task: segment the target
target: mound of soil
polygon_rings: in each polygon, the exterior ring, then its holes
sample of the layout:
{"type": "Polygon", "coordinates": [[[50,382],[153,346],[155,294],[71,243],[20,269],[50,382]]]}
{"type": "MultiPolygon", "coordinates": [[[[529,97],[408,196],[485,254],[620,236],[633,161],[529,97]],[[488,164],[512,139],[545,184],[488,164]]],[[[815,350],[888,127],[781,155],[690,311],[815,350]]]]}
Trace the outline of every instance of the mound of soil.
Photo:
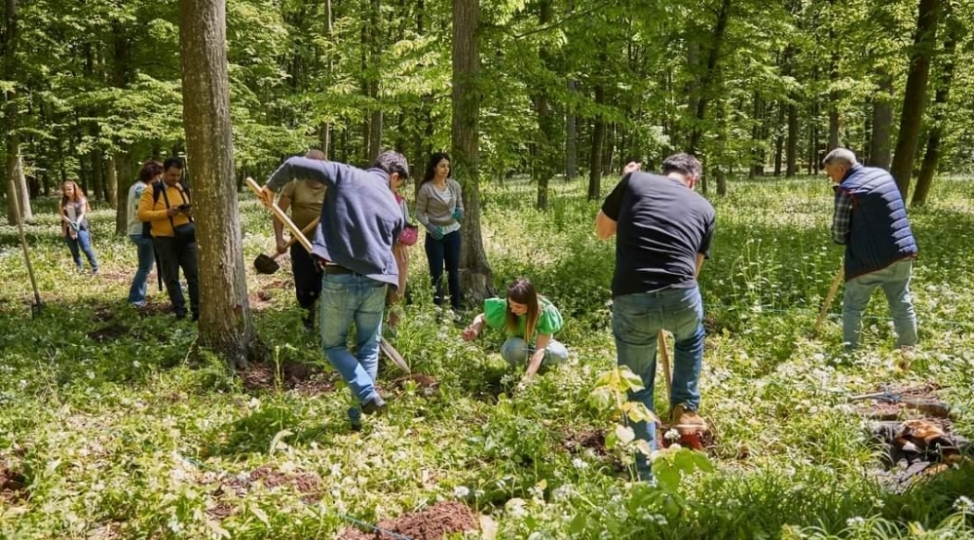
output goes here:
{"type": "Polygon", "coordinates": [[[27,480],[25,476],[11,469],[5,461],[0,460],[0,501],[7,503],[14,503],[27,497],[26,486],[27,480]]]}
{"type": "MultiPolygon", "coordinates": [[[[931,382],[919,386],[899,388],[887,388],[887,392],[896,400],[868,399],[858,402],[857,413],[865,417],[876,420],[889,421],[896,420],[909,411],[912,417],[921,417],[929,419],[943,419],[949,416],[949,409],[939,398],[936,392],[940,387],[935,383],[931,382]]],[[[882,393],[885,389],[879,388],[874,393],[882,393]]]]}
{"type": "MultiPolygon", "coordinates": [[[[295,390],[305,395],[317,395],[334,391],[336,373],[325,373],[319,368],[287,360],[281,363],[281,383],[284,388],[290,390],[295,390]]],[[[271,390],[275,389],[276,366],[271,363],[252,363],[245,370],[237,371],[242,379],[244,388],[248,390],[271,390]]]]}
{"type": "Polygon", "coordinates": [[[147,303],[144,307],[138,308],[139,316],[144,318],[159,315],[169,314],[172,313],[172,309],[169,304],[157,303],[147,303]]]}
{"type": "Polygon", "coordinates": [[[422,511],[406,514],[394,520],[385,520],[376,524],[379,530],[367,532],[352,528],[347,529],[339,536],[339,540],[382,540],[399,539],[398,535],[417,540],[439,540],[449,534],[466,531],[477,531],[478,527],[473,514],[469,508],[458,502],[440,502],[422,511]]]}
{"type": "Polygon", "coordinates": [[[243,497],[253,488],[254,484],[259,484],[268,489],[283,487],[294,491],[301,495],[301,500],[309,504],[317,501],[320,497],[322,489],[322,480],[317,474],[306,472],[285,473],[274,469],[266,464],[250,472],[222,478],[219,487],[212,493],[216,500],[216,504],[206,512],[215,519],[223,519],[234,513],[234,507],[225,499],[231,492],[238,498],[243,497]]]}

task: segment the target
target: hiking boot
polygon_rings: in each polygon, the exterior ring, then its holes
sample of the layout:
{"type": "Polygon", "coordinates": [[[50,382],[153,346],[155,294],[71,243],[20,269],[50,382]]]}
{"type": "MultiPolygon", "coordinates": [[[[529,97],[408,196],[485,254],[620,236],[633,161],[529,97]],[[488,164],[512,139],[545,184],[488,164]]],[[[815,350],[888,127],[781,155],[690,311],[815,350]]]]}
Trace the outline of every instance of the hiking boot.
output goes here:
{"type": "Polygon", "coordinates": [[[178,320],[185,320],[187,315],[187,313],[184,309],[180,311],[176,311],[175,314],[175,318],[178,320]]]}
{"type": "Polygon", "coordinates": [[[363,413],[368,415],[379,414],[385,412],[387,406],[385,400],[377,394],[375,398],[362,404],[361,408],[363,413]]]}
{"type": "Polygon", "coordinates": [[[696,433],[708,430],[707,426],[703,419],[694,411],[687,408],[682,404],[678,404],[671,409],[670,418],[672,424],[681,434],[696,433]]]}
{"type": "Polygon", "coordinates": [[[347,410],[347,414],[350,422],[350,427],[352,431],[358,432],[362,430],[361,413],[359,409],[355,407],[351,407],[347,410]]]}

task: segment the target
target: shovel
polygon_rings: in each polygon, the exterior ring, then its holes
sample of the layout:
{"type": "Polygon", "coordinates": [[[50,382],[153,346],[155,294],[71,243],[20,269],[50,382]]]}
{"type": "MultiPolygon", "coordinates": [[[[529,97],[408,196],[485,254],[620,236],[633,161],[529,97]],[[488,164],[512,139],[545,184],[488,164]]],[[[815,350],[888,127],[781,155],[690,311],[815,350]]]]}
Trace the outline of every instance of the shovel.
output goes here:
{"type": "MultiPolygon", "coordinates": [[[[282,222],[291,233],[293,240],[297,240],[310,254],[312,251],[312,246],[305,235],[277,205],[271,204],[270,209],[282,222]]],[[[399,352],[382,336],[380,344],[381,349],[400,369],[409,374],[411,370],[399,352]]],[[[253,192],[260,198],[261,188],[252,178],[248,177],[244,181],[253,192]]]]}
{"type": "MultiPolygon", "coordinates": [[[[258,273],[263,274],[274,274],[280,267],[276,259],[284,253],[282,251],[271,256],[262,253],[254,260],[254,266],[258,273]]],[[[302,230],[302,234],[307,234],[318,225],[320,218],[315,218],[311,223],[302,230]]],[[[288,242],[286,248],[290,247],[297,241],[297,237],[293,236],[288,242]]]]}

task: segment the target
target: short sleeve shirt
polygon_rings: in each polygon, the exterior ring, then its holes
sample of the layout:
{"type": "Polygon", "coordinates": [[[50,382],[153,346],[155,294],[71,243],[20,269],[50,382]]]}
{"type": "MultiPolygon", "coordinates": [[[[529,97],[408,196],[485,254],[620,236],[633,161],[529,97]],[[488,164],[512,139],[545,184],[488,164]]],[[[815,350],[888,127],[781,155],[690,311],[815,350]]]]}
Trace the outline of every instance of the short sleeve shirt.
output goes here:
{"type": "Polygon", "coordinates": [[[282,188],[281,197],[288,197],[291,201],[292,220],[299,229],[303,229],[321,215],[326,188],[325,184],[308,181],[291,181],[282,188]]]}
{"type": "Polygon", "coordinates": [[[612,286],[613,296],[648,292],[668,288],[687,288],[696,286],[695,270],[697,254],[708,256],[715,225],[715,212],[710,203],[678,180],[644,172],[634,172],[623,177],[603,203],[602,210],[607,217],[617,222],[616,243],[616,266],[612,286]]]}
{"type": "MultiPolygon", "coordinates": [[[[518,330],[515,334],[508,331],[506,318],[507,310],[507,298],[489,298],[484,301],[484,312],[487,325],[495,329],[503,329],[511,336],[525,338],[526,315],[520,316],[518,322],[518,330]]],[[[536,335],[553,335],[562,329],[563,320],[559,310],[550,302],[542,297],[540,301],[542,309],[536,327],[536,335]]]]}

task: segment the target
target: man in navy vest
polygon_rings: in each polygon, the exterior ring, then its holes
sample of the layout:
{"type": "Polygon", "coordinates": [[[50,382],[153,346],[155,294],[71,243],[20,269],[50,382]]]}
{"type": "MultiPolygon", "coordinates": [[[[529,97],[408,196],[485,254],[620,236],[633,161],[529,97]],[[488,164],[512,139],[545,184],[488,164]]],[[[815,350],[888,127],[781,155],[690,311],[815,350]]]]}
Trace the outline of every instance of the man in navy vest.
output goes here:
{"type": "Polygon", "coordinates": [[[835,184],[835,210],[832,229],[834,242],[845,245],[844,271],[846,283],[843,305],[843,338],[847,347],[854,348],[858,346],[861,329],[861,317],[875,288],[880,287],[887,297],[897,336],[897,346],[904,350],[912,348],[917,342],[916,319],[909,288],[913,262],[917,254],[917,247],[910,227],[902,197],[892,176],[885,170],[857,164],[855,153],[843,148],[836,148],[822,160],[826,173],[835,184]]]}

